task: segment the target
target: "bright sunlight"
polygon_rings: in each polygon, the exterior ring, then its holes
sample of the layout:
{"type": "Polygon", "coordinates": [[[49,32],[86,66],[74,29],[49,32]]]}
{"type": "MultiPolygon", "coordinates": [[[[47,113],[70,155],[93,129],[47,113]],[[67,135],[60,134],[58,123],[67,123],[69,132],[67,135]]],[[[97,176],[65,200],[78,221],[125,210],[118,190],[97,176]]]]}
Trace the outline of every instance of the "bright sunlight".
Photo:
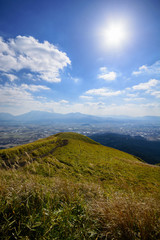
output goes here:
{"type": "Polygon", "coordinates": [[[109,47],[115,48],[114,47],[118,48],[123,46],[127,39],[128,38],[126,26],[124,23],[114,22],[109,24],[108,25],[106,28],[104,28],[102,32],[103,38],[104,43],[109,47]]]}

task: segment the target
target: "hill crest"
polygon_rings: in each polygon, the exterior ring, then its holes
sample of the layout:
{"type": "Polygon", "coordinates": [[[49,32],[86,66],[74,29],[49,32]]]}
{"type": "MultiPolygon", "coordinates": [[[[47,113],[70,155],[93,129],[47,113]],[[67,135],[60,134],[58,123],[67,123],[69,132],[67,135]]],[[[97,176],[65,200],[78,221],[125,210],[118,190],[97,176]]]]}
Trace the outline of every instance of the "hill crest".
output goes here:
{"type": "Polygon", "coordinates": [[[135,157],[131,155],[115,149],[103,146],[82,135],[74,133],[60,133],[32,143],[9,149],[0,150],[0,215],[1,219],[0,224],[0,234],[3,239],[10,239],[10,235],[15,239],[64,239],[68,240],[75,239],[79,240],[84,239],[107,239],[113,239],[118,240],[131,239],[135,240],[139,239],[149,239],[154,240],[159,239],[159,216],[160,210],[159,205],[160,193],[159,195],[160,183],[160,167],[144,163],[140,161],[135,157]]]}
{"type": "Polygon", "coordinates": [[[41,139],[32,143],[27,144],[9,149],[1,150],[0,153],[0,162],[1,168],[16,168],[23,167],[23,171],[27,171],[46,176],[61,176],[64,178],[71,178],[75,181],[83,180],[92,182],[101,181],[104,185],[115,188],[124,188],[124,186],[129,184],[134,188],[142,187],[140,188],[145,188],[150,187],[152,181],[154,186],[154,182],[160,182],[160,168],[157,166],[153,166],[142,162],[134,156],[124,152],[108,147],[103,146],[87,137],[80,134],[66,132],[68,133],[59,133],[44,139],[41,139]]]}

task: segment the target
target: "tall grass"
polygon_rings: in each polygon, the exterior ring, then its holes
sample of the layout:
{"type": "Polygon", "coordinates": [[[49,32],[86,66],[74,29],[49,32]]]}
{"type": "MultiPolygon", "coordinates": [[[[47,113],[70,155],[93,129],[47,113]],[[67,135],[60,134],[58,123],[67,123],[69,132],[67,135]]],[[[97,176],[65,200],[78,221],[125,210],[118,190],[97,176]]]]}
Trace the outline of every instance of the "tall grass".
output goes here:
{"type": "Polygon", "coordinates": [[[8,188],[1,189],[0,208],[0,233],[1,239],[65,239],[92,239],[91,234],[91,228],[93,228],[89,215],[86,209],[86,205],[83,198],[78,194],[74,185],[69,186],[67,182],[55,180],[54,185],[47,188],[45,185],[35,182],[36,178],[29,182],[26,178],[24,183],[19,179],[15,182],[11,182],[8,186],[8,188]]]}
{"type": "Polygon", "coordinates": [[[69,240],[144,240],[160,240],[160,196],[159,192],[160,182],[160,174],[159,167],[152,166],[140,162],[132,156],[116,150],[104,147],[81,135],[67,133],[63,133],[37,142],[8,150],[1,151],[0,156],[0,162],[2,169],[0,169],[0,239],[5,240],[13,240],[17,239],[32,240],[56,240],[60,239],[69,240]],[[25,160],[25,166],[21,166],[25,160]]]}
{"type": "Polygon", "coordinates": [[[135,195],[134,193],[126,194],[118,192],[116,193],[108,193],[98,184],[78,183],[74,183],[68,180],[63,180],[59,178],[49,178],[36,176],[24,175],[16,170],[8,171],[2,173],[3,177],[0,186],[0,233],[1,239],[7,240],[8,239],[62,239],[70,240],[75,239],[80,239],[136,240],[156,240],[160,239],[160,207],[156,198],[135,195]]]}
{"type": "Polygon", "coordinates": [[[138,198],[132,194],[125,195],[117,193],[119,194],[113,194],[110,199],[103,199],[99,201],[94,202],[92,206],[93,215],[97,220],[99,224],[100,238],[111,240],[111,239],[124,240],[156,240],[160,239],[160,209],[159,202],[157,199],[150,197],[143,197],[142,199],[138,198]]]}

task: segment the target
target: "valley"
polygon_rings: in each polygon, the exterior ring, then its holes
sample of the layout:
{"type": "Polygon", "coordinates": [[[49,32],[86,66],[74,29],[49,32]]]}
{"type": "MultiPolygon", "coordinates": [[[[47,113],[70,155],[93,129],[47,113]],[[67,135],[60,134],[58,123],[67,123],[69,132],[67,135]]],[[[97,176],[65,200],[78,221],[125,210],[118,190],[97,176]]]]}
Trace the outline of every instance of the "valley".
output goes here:
{"type": "Polygon", "coordinates": [[[66,121],[66,120],[58,122],[58,119],[54,122],[50,122],[49,120],[40,122],[35,121],[27,122],[13,122],[1,121],[0,132],[0,149],[9,148],[24,144],[33,142],[39,139],[47,137],[60,132],[73,132],[81,134],[88,136],[104,145],[119,149],[120,150],[125,151],[138,157],[149,163],[155,164],[160,162],[160,125],[158,120],[153,125],[151,122],[127,120],[118,120],[114,119],[114,121],[101,119],[96,122],[92,122],[90,118],[80,119],[81,120],[72,118],[72,123],[66,121]],[[100,120],[104,120],[101,123],[100,120]],[[81,121],[78,124],[77,121],[81,121]]]}

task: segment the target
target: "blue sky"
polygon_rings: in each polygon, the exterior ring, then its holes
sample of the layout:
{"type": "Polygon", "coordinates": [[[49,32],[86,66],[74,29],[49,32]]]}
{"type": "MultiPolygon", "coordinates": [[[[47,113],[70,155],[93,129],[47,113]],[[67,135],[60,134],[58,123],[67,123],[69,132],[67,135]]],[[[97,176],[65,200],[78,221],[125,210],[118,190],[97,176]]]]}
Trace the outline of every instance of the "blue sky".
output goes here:
{"type": "Polygon", "coordinates": [[[13,0],[0,0],[0,112],[7,112],[17,115],[34,110],[38,110],[63,113],[75,112],[79,112],[87,114],[104,116],[117,115],[141,116],[150,115],[160,116],[160,0],[137,0],[133,1],[127,0],[83,0],[79,1],[75,0],[13,0]]]}

